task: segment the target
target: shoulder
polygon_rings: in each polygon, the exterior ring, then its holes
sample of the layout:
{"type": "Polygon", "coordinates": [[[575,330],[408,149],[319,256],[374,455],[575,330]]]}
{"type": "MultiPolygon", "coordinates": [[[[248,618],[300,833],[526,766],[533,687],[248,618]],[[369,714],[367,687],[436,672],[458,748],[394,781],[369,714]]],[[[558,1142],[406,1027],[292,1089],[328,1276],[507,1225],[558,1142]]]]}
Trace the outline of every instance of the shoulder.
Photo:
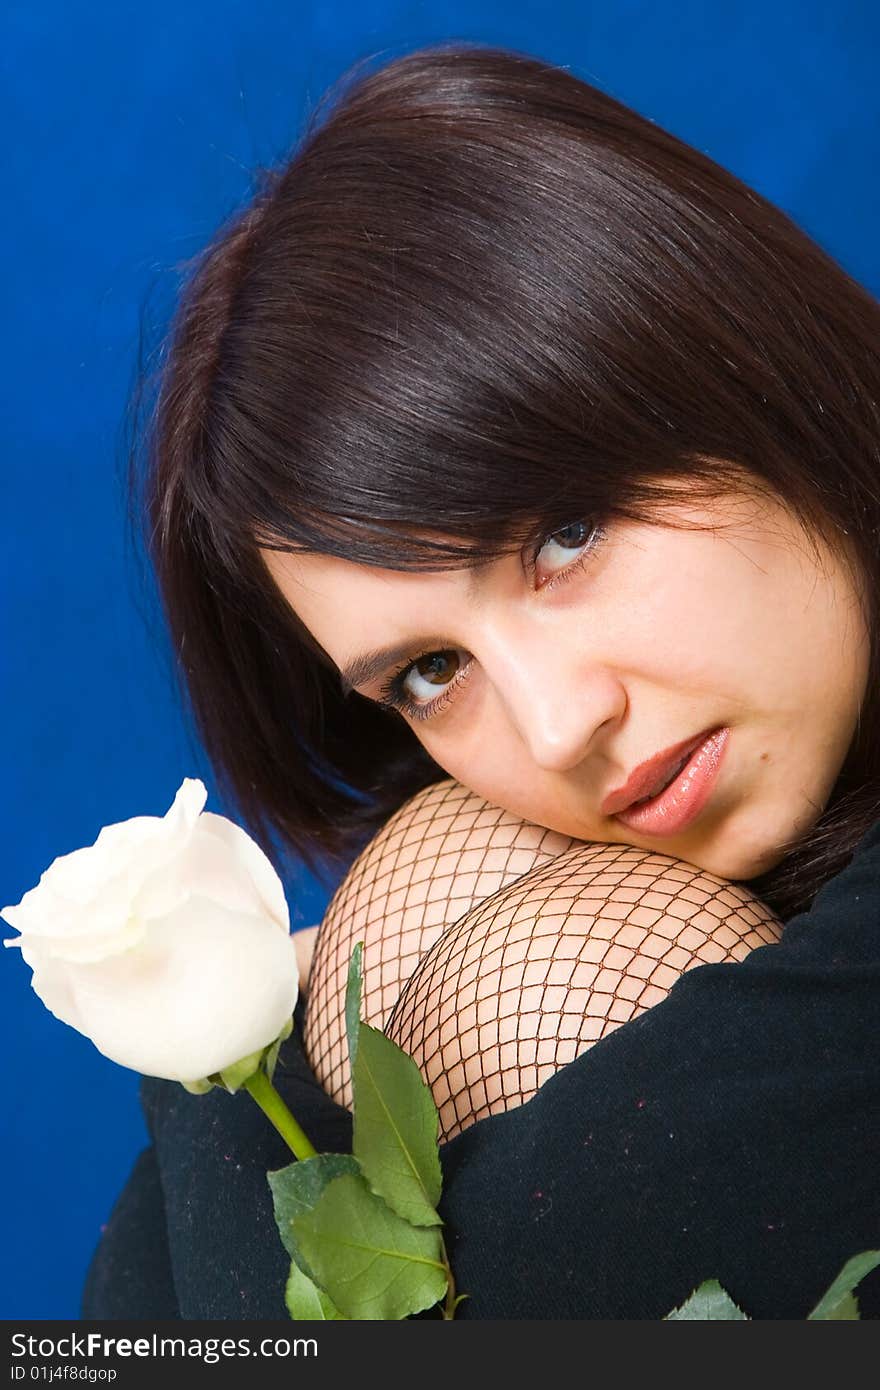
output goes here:
{"type": "MultiPolygon", "coordinates": [[[[465,1317],[659,1318],[682,1301],[702,1279],[717,1278],[752,1316],[804,1318],[851,1254],[880,1244],[880,1193],[876,1181],[880,1127],[880,1032],[877,1028],[880,883],[880,826],[862,841],[850,864],[818,894],[810,910],[789,923],[781,943],[758,948],[742,961],[703,965],[684,974],[664,1000],[595,1044],[549,1079],[525,1106],[482,1120],[453,1139],[443,1150],[444,1192],[440,1212],[449,1223],[459,1286],[479,1292],[460,1309],[465,1317]]],[[[880,1316],[880,1272],[873,1274],[860,1295],[864,1315],[880,1316]]]]}

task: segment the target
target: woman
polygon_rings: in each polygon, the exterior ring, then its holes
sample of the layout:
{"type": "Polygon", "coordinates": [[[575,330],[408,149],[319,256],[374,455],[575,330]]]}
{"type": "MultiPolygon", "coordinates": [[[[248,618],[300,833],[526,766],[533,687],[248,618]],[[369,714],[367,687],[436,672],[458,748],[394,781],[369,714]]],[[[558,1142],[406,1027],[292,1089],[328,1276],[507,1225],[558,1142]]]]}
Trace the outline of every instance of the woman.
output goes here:
{"type": "MultiPolygon", "coordinates": [[[[143,510],[184,685],[207,752],[246,824],[268,849],[274,831],[309,864],[352,861],[319,931],[307,998],[278,1073],[291,1107],[319,1149],[350,1142],[341,1003],[350,945],[365,940],[365,1012],[418,1059],[441,1108],[445,1219],[465,1317],[661,1317],[705,1278],[717,1277],[754,1317],[804,1317],[849,1255],[879,1242],[876,912],[880,895],[878,377],[878,305],[783,215],[695,150],[566,72],[506,51],[446,46],[414,53],[358,80],[203,257],[183,294],[156,410],[143,510]]],[[[284,1254],[272,1239],[264,1172],[287,1158],[244,1108],[147,1081],[143,1094],[153,1139],[117,1207],[88,1277],[86,1316],[283,1317],[284,1254]]],[[[863,1315],[880,1315],[877,1275],[860,1286],[863,1315]]]]}

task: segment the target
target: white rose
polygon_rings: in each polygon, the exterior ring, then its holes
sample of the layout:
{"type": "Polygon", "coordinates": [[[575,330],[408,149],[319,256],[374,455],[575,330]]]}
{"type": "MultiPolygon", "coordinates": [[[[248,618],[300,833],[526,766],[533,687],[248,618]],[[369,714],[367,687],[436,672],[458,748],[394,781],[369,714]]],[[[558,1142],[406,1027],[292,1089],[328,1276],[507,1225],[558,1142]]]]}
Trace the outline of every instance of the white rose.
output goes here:
{"type": "Polygon", "coordinates": [[[55,1016],[84,1034],[109,1058],[136,1071],[185,1083],[199,1081],[272,1044],[289,1026],[298,991],[298,969],[283,886],[268,858],[243,829],[222,816],[202,811],[208,794],[202,780],[186,778],[165,817],[141,816],[102,828],[94,844],[57,858],[19,902],[0,913],[22,935],[3,944],[20,947],[37,995],[55,1016]]]}

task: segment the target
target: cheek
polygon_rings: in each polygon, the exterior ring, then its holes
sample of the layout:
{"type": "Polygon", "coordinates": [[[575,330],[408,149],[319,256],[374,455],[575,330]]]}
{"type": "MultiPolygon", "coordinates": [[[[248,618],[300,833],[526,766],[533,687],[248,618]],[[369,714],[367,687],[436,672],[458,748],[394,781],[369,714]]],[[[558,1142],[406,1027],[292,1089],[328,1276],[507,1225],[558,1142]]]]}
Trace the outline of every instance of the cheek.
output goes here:
{"type": "Polygon", "coordinates": [[[498,755],[498,735],[486,727],[479,731],[479,738],[472,738],[469,734],[453,729],[444,734],[421,733],[416,729],[416,737],[436,763],[450,776],[471,786],[471,777],[478,775],[485,776],[486,772],[504,766],[503,761],[498,755]]]}
{"type": "Polygon", "coordinates": [[[451,714],[447,729],[415,730],[416,736],[430,755],[446,773],[489,801],[504,801],[527,785],[529,778],[523,762],[524,756],[522,745],[511,725],[493,701],[476,698],[466,712],[463,705],[471,703],[467,697],[461,701],[461,709],[451,714]]]}
{"type": "Polygon", "coordinates": [[[780,587],[765,558],[749,554],[747,544],[706,534],[675,535],[669,532],[656,535],[650,551],[639,549],[640,564],[629,567],[629,581],[612,615],[610,608],[606,619],[616,635],[611,659],[623,670],[628,670],[688,689],[743,691],[768,678],[784,650],[786,633],[797,620],[784,583],[780,587]]]}
{"type": "MultiPolygon", "coordinates": [[[[716,582],[715,576],[698,568],[669,565],[644,573],[642,580],[603,604],[602,611],[591,614],[590,629],[609,635],[601,639],[595,655],[624,682],[645,682],[662,690],[678,690],[682,695],[703,691],[710,694],[747,686],[751,661],[759,668],[764,662],[762,634],[755,631],[755,618],[748,605],[730,604],[730,585],[716,582]],[[762,652],[756,652],[756,638],[762,652]]],[[[589,661],[592,653],[584,650],[583,659],[589,661]]]]}

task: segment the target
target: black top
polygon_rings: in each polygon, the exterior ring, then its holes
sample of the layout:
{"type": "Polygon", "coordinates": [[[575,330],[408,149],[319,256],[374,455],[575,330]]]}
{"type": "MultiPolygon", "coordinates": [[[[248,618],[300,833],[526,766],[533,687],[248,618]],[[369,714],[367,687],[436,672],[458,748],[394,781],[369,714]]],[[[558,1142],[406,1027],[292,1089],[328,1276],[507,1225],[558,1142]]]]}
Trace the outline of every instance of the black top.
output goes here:
{"type": "MultiPolygon", "coordinates": [[[[705,964],[684,973],[664,1000],[595,1044],[549,1079],[526,1105],[475,1123],[442,1147],[443,1195],[439,1207],[458,1290],[471,1295],[457,1309],[457,1319],[661,1319],[703,1280],[716,1277],[749,1316],[803,1320],[849,1257],[880,1242],[880,820],[863,838],[848,866],[822,888],[809,908],[786,923],[781,943],[756,949],[740,963],[705,964]]],[[[145,1078],[140,1092],[152,1143],[138,1158],[89,1267],[82,1303],[83,1318],[286,1319],[283,1291],[289,1263],[276,1230],[266,1172],[291,1162],[290,1152],[250,1097],[219,1091],[193,1097],[176,1083],[145,1078]]],[[[351,1151],[351,1116],[323,1093],[302,1057],[299,1005],[294,1032],[282,1049],[274,1083],[318,1150],[351,1151]]],[[[856,1290],[863,1317],[880,1317],[880,1268],[856,1290]]]]}

